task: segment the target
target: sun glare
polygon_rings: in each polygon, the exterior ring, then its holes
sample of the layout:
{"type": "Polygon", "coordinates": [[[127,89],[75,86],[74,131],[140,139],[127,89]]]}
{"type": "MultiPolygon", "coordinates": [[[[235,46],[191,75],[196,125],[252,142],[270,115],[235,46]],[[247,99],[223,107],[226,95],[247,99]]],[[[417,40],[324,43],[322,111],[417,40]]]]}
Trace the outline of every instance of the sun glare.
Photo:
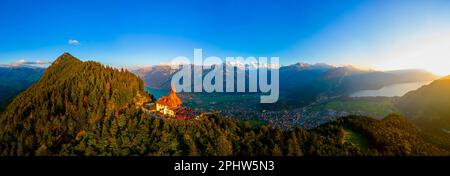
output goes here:
{"type": "Polygon", "coordinates": [[[427,70],[442,76],[450,74],[450,30],[443,32],[428,32],[427,34],[416,37],[412,37],[392,45],[387,44],[386,48],[383,52],[376,56],[378,58],[372,58],[379,64],[376,64],[378,68],[388,69],[415,68],[427,70]]]}

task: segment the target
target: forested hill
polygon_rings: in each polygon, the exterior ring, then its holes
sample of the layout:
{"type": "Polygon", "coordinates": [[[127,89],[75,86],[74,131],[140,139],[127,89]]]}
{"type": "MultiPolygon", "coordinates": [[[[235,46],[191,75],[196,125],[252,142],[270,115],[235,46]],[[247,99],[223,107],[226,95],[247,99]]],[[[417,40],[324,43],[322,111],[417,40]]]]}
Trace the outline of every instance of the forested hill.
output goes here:
{"type": "MultiPolygon", "coordinates": [[[[322,126],[313,130],[317,133],[329,135],[331,131],[340,131],[336,138],[345,140],[340,143],[353,143],[353,145],[358,145],[361,150],[361,146],[367,147],[364,153],[371,155],[394,156],[421,155],[448,155],[449,153],[448,148],[444,148],[439,145],[429,138],[414,125],[405,118],[396,114],[391,114],[381,120],[354,116],[346,117],[322,126]],[[348,135],[350,137],[344,137],[348,135]]],[[[332,139],[332,136],[327,137],[332,139]]]]}
{"type": "Polygon", "coordinates": [[[106,67],[98,63],[89,61],[83,62],[65,52],[47,69],[41,79],[27,90],[16,97],[7,107],[1,116],[0,121],[0,147],[2,154],[19,155],[33,155],[37,147],[48,150],[60,150],[63,144],[75,139],[78,134],[107,125],[108,119],[115,118],[139,99],[148,99],[151,97],[144,92],[144,82],[130,72],[106,67]]]}
{"type": "Polygon", "coordinates": [[[433,81],[431,84],[424,86],[417,90],[409,92],[401,98],[397,104],[400,109],[406,114],[412,117],[419,118],[425,118],[438,120],[439,119],[447,123],[448,127],[450,127],[450,76],[433,81]]]}
{"type": "Polygon", "coordinates": [[[443,147],[450,149],[450,76],[433,81],[431,84],[422,87],[417,90],[408,93],[399,99],[399,100],[396,104],[399,109],[413,121],[414,121],[416,125],[422,129],[422,131],[428,134],[428,138],[433,139],[433,141],[443,147]]]}

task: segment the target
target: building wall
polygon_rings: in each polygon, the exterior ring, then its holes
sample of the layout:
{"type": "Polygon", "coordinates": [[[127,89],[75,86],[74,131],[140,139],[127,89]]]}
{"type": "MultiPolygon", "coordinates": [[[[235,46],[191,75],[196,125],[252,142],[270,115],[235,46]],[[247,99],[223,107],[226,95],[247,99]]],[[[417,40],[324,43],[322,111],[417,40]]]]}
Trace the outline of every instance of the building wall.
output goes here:
{"type": "Polygon", "coordinates": [[[164,109],[165,106],[160,104],[156,104],[156,111],[160,111],[164,109]]]}
{"type": "Polygon", "coordinates": [[[167,108],[166,107],[164,114],[166,115],[175,116],[175,112],[167,108]]]}
{"type": "Polygon", "coordinates": [[[156,111],[161,112],[165,115],[175,116],[175,112],[169,109],[167,106],[159,104],[156,104],[156,111]]]}

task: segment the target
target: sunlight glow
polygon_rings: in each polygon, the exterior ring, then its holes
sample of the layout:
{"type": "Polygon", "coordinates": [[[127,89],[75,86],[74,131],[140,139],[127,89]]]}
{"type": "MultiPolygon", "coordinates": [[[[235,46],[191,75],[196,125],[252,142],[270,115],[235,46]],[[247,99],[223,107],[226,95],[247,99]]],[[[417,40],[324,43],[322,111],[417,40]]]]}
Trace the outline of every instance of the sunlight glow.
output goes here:
{"type": "Polygon", "coordinates": [[[436,74],[444,76],[450,74],[450,30],[446,31],[440,32],[430,32],[427,34],[416,37],[413,37],[408,40],[406,40],[394,45],[394,47],[387,49],[378,56],[380,62],[376,65],[381,68],[388,69],[409,68],[419,68],[428,70],[436,74]]]}

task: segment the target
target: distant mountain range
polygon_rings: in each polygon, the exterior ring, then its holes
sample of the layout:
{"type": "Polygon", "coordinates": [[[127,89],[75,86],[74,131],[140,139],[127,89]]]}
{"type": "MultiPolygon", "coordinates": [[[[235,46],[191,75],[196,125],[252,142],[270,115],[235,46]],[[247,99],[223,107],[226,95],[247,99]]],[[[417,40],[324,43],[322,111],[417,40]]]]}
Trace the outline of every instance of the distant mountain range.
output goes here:
{"type": "MultiPolygon", "coordinates": [[[[362,69],[351,66],[343,66],[339,67],[323,63],[316,64],[299,63],[280,67],[280,96],[279,100],[276,104],[262,105],[264,109],[287,109],[301,107],[322,99],[332,97],[347,96],[359,90],[375,90],[385,86],[402,83],[430,81],[438,79],[438,77],[427,71],[414,69],[407,70],[385,71],[381,71],[362,69]]],[[[45,69],[41,67],[19,66],[2,66],[0,69],[0,91],[0,110],[16,95],[27,88],[41,77],[45,69]]],[[[169,65],[156,65],[158,66],[138,67],[130,70],[144,80],[146,86],[155,89],[169,90],[171,76],[179,70],[169,65]]],[[[204,74],[208,73],[207,69],[204,74]]]]}
{"type": "Polygon", "coordinates": [[[172,76],[177,70],[168,65],[162,65],[158,66],[155,66],[140,68],[131,71],[133,72],[143,79],[146,85],[152,88],[157,89],[164,89],[169,90],[170,88],[170,80],[172,76]]]}
{"type": "Polygon", "coordinates": [[[5,65],[0,67],[0,111],[18,94],[22,91],[26,89],[34,83],[40,79],[46,68],[39,67],[23,66],[13,66],[5,65]]]}
{"type": "MultiPolygon", "coordinates": [[[[379,89],[385,86],[402,83],[430,81],[440,78],[439,77],[427,71],[414,69],[406,70],[386,71],[366,70],[351,66],[346,66],[338,67],[322,63],[316,64],[297,63],[292,65],[279,67],[280,77],[280,98],[277,104],[269,106],[276,107],[289,108],[303,106],[324,97],[347,96],[359,90],[374,90],[379,89]]],[[[161,89],[170,90],[170,80],[173,74],[179,71],[169,66],[153,66],[140,68],[133,71],[145,81],[146,85],[154,89],[161,89]]]]}

